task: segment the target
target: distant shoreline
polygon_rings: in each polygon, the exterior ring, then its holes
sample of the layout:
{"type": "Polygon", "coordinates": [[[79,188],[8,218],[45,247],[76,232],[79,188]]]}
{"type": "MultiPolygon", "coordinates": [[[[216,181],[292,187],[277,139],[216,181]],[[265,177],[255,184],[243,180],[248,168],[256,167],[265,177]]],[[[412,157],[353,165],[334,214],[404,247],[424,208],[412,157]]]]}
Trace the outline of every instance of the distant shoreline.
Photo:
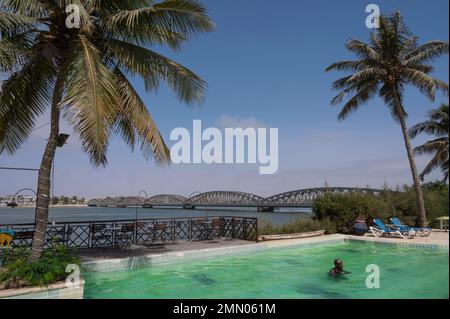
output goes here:
{"type": "MultiPolygon", "coordinates": [[[[72,204],[64,205],[58,204],[56,205],[49,205],[49,208],[77,208],[88,207],[88,205],[86,204],[72,204]]],[[[27,208],[34,209],[35,207],[36,206],[26,205],[24,206],[17,206],[14,208],[27,208]]],[[[11,209],[11,207],[5,206],[0,206],[0,208],[7,208],[11,209]]]]}
{"type": "Polygon", "coordinates": [[[49,205],[49,207],[88,207],[88,205],[86,204],[69,204],[67,205],[58,204],[54,205],[49,205]]]}

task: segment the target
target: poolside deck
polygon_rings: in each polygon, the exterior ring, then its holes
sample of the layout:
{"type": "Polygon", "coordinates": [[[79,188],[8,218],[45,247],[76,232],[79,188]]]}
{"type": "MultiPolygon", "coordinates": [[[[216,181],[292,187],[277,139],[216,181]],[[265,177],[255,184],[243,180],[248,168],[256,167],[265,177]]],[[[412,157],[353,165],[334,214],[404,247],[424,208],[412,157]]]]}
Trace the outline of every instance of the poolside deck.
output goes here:
{"type": "Polygon", "coordinates": [[[365,236],[359,236],[336,234],[319,236],[315,237],[294,239],[269,241],[265,242],[271,247],[279,247],[293,245],[303,243],[311,243],[320,242],[328,240],[338,239],[345,238],[362,240],[379,242],[396,243],[405,243],[424,244],[449,245],[449,232],[442,232],[439,230],[434,230],[429,236],[423,237],[416,237],[409,239],[382,237],[375,238],[371,233],[366,233],[365,236]]]}
{"type": "Polygon", "coordinates": [[[376,238],[370,233],[368,233],[363,237],[367,240],[383,242],[409,242],[421,244],[422,243],[434,244],[445,245],[449,245],[449,232],[442,232],[439,230],[433,230],[429,236],[423,237],[415,237],[410,239],[394,238],[389,238],[385,237],[381,238],[376,238]]]}

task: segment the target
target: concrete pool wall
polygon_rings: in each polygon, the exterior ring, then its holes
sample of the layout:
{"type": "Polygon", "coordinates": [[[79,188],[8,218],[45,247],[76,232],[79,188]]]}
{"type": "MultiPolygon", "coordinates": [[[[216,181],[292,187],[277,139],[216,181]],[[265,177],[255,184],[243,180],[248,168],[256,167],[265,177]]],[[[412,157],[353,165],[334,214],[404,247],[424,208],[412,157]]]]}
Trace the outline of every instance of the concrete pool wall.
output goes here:
{"type": "Polygon", "coordinates": [[[65,282],[62,282],[50,285],[46,287],[27,287],[14,289],[10,289],[0,290],[0,299],[83,299],[85,281],[81,280],[78,287],[68,287],[65,282]]]}

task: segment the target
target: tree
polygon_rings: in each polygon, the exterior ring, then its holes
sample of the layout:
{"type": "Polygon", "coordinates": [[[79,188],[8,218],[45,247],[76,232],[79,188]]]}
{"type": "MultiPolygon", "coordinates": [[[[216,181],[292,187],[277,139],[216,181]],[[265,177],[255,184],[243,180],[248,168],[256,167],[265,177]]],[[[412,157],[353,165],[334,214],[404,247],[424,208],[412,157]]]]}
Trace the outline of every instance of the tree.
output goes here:
{"type": "Polygon", "coordinates": [[[59,198],[55,196],[53,197],[52,198],[52,205],[57,205],[59,202],[59,198]]]}
{"type": "Polygon", "coordinates": [[[414,151],[417,155],[432,154],[433,156],[420,175],[421,180],[423,181],[425,175],[429,174],[433,170],[439,166],[444,177],[442,181],[447,181],[449,178],[449,104],[442,104],[439,108],[429,112],[429,119],[410,128],[409,133],[410,137],[413,139],[419,134],[424,133],[435,136],[435,139],[429,141],[422,145],[416,147],[414,151]]]}
{"type": "Polygon", "coordinates": [[[83,151],[88,154],[94,166],[103,166],[107,164],[106,154],[109,141],[114,134],[121,136],[132,149],[139,143],[145,158],[153,157],[158,164],[169,163],[170,153],[146,106],[126,75],[143,78],[146,91],[155,91],[161,81],[165,81],[182,102],[199,104],[203,99],[206,83],[190,70],[150,49],[151,46],[164,45],[177,49],[194,34],[212,30],[213,24],[208,17],[206,8],[196,0],[164,0],[158,3],[150,0],[22,0],[0,0],[0,71],[8,75],[1,85],[0,102],[0,153],[13,154],[30,135],[37,119],[50,104],[50,133],[41,162],[38,179],[35,230],[32,246],[31,260],[36,260],[41,256],[48,217],[50,175],[58,140],[60,115],[66,117],[81,140],[83,151]]]}
{"type": "Polygon", "coordinates": [[[334,70],[351,72],[351,74],[335,81],[332,87],[340,92],[332,101],[332,106],[343,102],[344,98],[348,99],[337,117],[343,121],[353,112],[376,96],[380,97],[386,105],[395,121],[400,124],[409,161],[416,194],[416,198],[419,209],[419,224],[423,227],[427,226],[426,215],[422,192],[411,143],[406,124],[407,113],[404,107],[404,91],[406,86],[413,86],[434,102],[436,90],[441,90],[448,94],[448,85],[442,81],[429,76],[434,68],[427,63],[448,53],[448,43],[440,41],[431,41],[421,45],[417,43],[418,38],[409,32],[398,11],[389,17],[380,16],[380,26],[371,35],[370,43],[365,43],[355,39],[350,40],[346,46],[349,51],[357,55],[358,59],[354,60],[337,62],[329,66],[326,71],[334,70]]]}

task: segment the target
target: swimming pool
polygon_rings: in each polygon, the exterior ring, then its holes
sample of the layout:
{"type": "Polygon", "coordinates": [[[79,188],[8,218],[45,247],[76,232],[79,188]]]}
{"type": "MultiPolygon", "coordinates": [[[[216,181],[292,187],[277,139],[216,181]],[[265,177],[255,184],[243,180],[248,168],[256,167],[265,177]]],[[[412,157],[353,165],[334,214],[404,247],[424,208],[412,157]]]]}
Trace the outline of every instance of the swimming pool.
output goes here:
{"type": "Polygon", "coordinates": [[[341,241],[336,243],[317,245],[308,247],[302,246],[267,250],[242,256],[217,257],[213,259],[192,261],[168,265],[161,265],[129,271],[119,271],[83,274],[86,282],[84,298],[262,298],[359,298],[449,298],[449,249],[437,249],[400,247],[395,245],[350,241],[341,241]],[[370,264],[377,264],[380,270],[380,288],[368,289],[366,285],[366,267],[370,264]],[[343,259],[345,268],[350,274],[338,279],[330,277],[328,273],[335,258],[343,259]]]}

